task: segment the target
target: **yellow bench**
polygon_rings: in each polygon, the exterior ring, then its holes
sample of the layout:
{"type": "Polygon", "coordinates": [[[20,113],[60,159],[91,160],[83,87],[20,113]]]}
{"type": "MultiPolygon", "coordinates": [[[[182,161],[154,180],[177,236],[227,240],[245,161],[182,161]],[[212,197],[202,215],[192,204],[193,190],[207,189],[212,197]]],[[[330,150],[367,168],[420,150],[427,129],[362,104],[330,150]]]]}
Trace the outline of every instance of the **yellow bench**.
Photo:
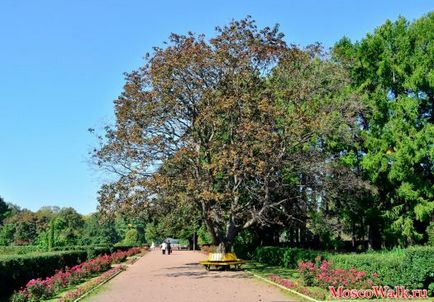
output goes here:
{"type": "Polygon", "coordinates": [[[246,263],[246,261],[244,260],[238,259],[235,253],[209,253],[208,258],[207,260],[201,261],[199,262],[207,269],[205,270],[210,270],[211,267],[219,268],[220,267],[224,269],[230,269],[231,265],[235,267],[235,269],[240,269],[242,265],[246,263]]]}

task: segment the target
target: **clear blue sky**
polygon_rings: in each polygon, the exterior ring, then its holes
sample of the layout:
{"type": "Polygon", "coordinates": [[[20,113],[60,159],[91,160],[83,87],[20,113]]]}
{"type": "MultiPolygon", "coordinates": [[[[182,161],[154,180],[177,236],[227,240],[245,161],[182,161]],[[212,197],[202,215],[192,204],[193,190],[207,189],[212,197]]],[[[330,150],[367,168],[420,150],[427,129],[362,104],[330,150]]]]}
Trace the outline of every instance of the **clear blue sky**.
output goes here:
{"type": "Polygon", "coordinates": [[[130,71],[140,66],[145,52],[164,41],[171,32],[182,33],[189,31],[213,35],[215,25],[224,25],[233,18],[241,18],[250,15],[262,26],[280,23],[287,41],[303,45],[318,41],[330,46],[344,35],[354,40],[358,40],[388,19],[395,19],[400,15],[412,20],[434,9],[434,1],[341,0],[255,1],[204,1],[54,0],[0,0],[0,194],[5,200],[34,211],[45,205],[72,206],[82,213],[96,211],[96,193],[100,185],[108,177],[89,166],[87,153],[96,142],[86,130],[91,127],[98,129],[113,120],[112,100],[120,93],[123,83],[123,72],[130,71]]]}

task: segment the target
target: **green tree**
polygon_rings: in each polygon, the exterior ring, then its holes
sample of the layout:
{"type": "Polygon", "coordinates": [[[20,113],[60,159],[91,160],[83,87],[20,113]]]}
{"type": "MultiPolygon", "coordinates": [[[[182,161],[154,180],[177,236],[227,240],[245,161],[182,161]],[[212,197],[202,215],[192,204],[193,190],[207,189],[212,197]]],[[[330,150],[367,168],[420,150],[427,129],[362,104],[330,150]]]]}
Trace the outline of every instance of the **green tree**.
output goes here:
{"type": "Polygon", "coordinates": [[[365,177],[378,187],[378,193],[371,204],[373,211],[369,225],[369,236],[373,247],[379,247],[380,240],[379,235],[381,229],[404,245],[420,242],[424,239],[424,232],[434,212],[434,177],[433,173],[434,145],[434,72],[434,12],[410,24],[402,17],[394,22],[388,21],[359,42],[352,43],[346,37],[334,46],[334,55],[342,65],[346,66],[352,75],[354,89],[365,94],[364,102],[370,110],[360,116],[360,125],[363,129],[360,137],[363,142],[358,152],[360,156],[358,162],[365,177]]]}
{"type": "Polygon", "coordinates": [[[5,224],[1,227],[0,228],[0,245],[7,245],[5,246],[12,244],[14,239],[14,235],[16,230],[16,228],[14,224],[5,224]]]}
{"type": "Polygon", "coordinates": [[[81,235],[83,229],[84,221],[82,217],[75,209],[71,208],[62,208],[59,212],[54,221],[55,235],[55,241],[56,245],[64,246],[67,245],[76,245],[80,243],[80,239],[81,235]]]}
{"type": "Polygon", "coordinates": [[[123,244],[128,245],[138,245],[142,243],[142,239],[140,238],[139,233],[135,228],[131,228],[126,232],[124,240],[122,242],[123,244]]]}
{"type": "Polygon", "coordinates": [[[98,213],[94,213],[84,218],[85,221],[81,238],[80,237],[81,244],[85,245],[100,244],[112,244],[116,243],[121,239],[116,229],[115,223],[114,219],[100,217],[102,216],[98,213]]]}
{"type": "Polygon", "coordinates": [[[28,210],[24,210],[12,217],[15,225],[14,244],[19,245],[26,245],[33,244],[37,237],[37,219],[34,213],[28,210]]]}

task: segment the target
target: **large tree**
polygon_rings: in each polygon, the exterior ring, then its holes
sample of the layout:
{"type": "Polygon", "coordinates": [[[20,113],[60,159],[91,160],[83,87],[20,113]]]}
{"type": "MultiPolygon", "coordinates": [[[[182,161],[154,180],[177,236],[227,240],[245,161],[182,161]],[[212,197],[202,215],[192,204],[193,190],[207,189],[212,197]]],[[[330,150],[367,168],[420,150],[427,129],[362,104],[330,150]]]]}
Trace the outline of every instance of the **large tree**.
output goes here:
{"type": "Polygon", "coordinates": [[[393,243],[397,240],[403,245],[421,242],[427,225],[434,216],[434,110],[434,13],[431,13],[410,24],[403,17],[394,22],[388,21],[359,42],[353,43],[345,37],[334,48],[334,55],[342,65],[347,67],[351,74],[354,89],[365,94],[364,102],[369,109],[359,119],[362,132],[360,137],[362,142],[358,151],[358,159],[354,161],[361,169],[366,178],[378,187],[378,195],[371,199],[372,216],[369,222],[370,228],[369,237],[374,247],[379,247],[381,230],[390,235],[393,243]]]}
{"type": "Polygon", "coordinates": [[[123,93],[115,102],[116,125],[107,129],[100,146],[94,153],[96,163],[119,175],[118,181],[102,186],[100,200],[102,209],[113,211],[128,208],[151,208],[160,200],[193,206],[198,210],[214,243],[224,250],[230,247],[239,231],[254,226],[295,220],[301,222],[306,219],[307,203],[317,204],[319,200],[326,200],[327,180],[337,173],[352,175],[351,170],[339,165],[336,160],[341,155],[336,150],[336,141],[350,141],[354,130],[354,116],[359,109],[356,96],[347,88],[348,78],[343,69],[323,56],[320,46],[316,45],[304,50],[294,46],[288,47],[277,27],[258,29],[253,21],[247,18],[217,29],[217,36],[208,41],[201,35],[172,35],[167,48],[156,48],[143,67],[127,75],[123,93]]]}

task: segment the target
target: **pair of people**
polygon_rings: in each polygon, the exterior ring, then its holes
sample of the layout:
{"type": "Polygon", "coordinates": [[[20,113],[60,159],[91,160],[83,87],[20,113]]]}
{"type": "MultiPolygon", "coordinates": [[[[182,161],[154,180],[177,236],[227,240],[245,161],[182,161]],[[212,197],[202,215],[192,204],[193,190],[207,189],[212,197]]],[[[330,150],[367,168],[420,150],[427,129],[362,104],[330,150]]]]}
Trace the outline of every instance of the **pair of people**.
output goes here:
{"type": "Polygon", "coordinates": [[[167,250],[167,254],[169,255],[172,253],[172,249],[171,246],[170,241],[164,241],[161,245],[162,254],[164,255],[166,252],[167,250]]]}

